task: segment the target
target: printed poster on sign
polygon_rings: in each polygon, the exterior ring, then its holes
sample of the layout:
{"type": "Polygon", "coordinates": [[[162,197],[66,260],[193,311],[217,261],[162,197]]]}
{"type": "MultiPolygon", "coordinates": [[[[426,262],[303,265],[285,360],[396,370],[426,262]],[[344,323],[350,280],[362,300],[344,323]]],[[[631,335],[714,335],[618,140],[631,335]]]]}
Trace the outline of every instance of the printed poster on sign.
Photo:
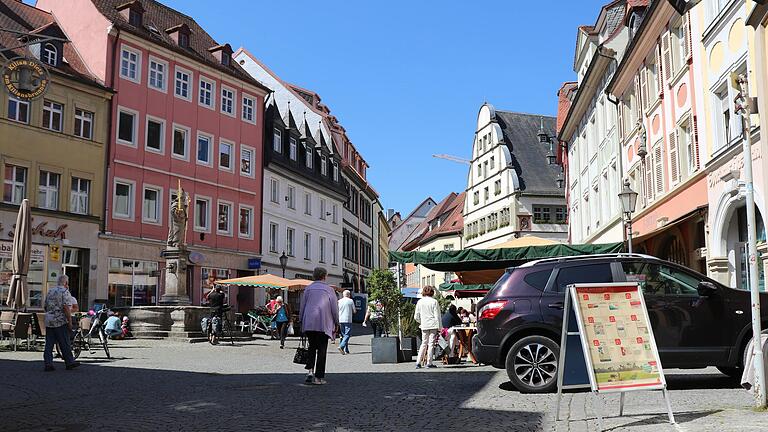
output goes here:
{"type": "Polygon", "coordinates": [[[660,363],[642,293],[637,284],[578,284],[572,286],[570,290],[585,352],[593,390],[604,392],[663,388],[665,383],[660,363]]]}

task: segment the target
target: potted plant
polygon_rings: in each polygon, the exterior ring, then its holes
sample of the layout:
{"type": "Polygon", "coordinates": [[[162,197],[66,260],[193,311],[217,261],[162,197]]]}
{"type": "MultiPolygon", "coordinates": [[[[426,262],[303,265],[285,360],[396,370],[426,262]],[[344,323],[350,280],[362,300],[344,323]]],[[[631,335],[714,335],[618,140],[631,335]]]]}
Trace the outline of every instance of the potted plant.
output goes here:
{"type": "MultiPolygon", "coordinates": [[[[393,327],[397,330],[398,321],[401,305],[402,307],[402,294],[397,286],[393,273],[386,269],[377,269],[372,271],[368,279],[367,285],[369,290],[369,297],[371,301],[380,301],[383,307],[383,313],[384,327],[388,333],[393,327]]],[[[396,363],[401,356],[399,340],[395,332],[392,337],[388,335],[378,338],[372,338],[371,343],[372,363],[396,363]]]]}
{"type": "Polygon", "coordinates": [[[412,357],[418,354],[418,347],[417,340],[420,334],[419,323],[414,319],[415,306],[413,303],[407,302],[402,304],[399,323],[400,325],[399,330],[402,335],[401,344],[401,361],[411,361],[412,357]]]}

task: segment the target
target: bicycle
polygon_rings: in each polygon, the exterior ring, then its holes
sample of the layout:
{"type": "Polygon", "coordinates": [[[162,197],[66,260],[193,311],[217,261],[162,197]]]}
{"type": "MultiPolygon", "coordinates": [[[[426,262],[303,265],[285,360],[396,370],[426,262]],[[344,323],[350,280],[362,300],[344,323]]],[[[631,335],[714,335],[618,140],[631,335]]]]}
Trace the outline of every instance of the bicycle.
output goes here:
{"type": "Polygon", "coordinates": [[[71,338],[71,346],[74,358],[78,358],[83,349],[87,349],[92,355],[94,352],[91,348],[93,333],[96,332],[99,338],[99,342],[109,360],[111,357],[108,346],[108,337],[105,331],[105,326],[108,313],[108,309],[104,306],[90,321],[91,325],[87,334],[84,333],[81,324],[80,326],[81,319],[77,319],[77,327],[73,331],[71,338]]]}
{"type": "Polygon", "coordinates": [[[263,306],[248,312],[248,316],[251,320],[252,332],[263,334],[270,337],[271,340],[279,339],[277,332],[276,326],[273,326],[273,315],[263,306]]]}
{"type": "Polygon", "coordinates": [[[228,316],[228,312],[231,308],[230,304],[222,308],[221,323],[216,323],[219,325],[214,325],[214,321],[218,321],[218,318],[212,312],[210,317],[204,320],[204,333],[210,344],[214,345],[217,336],[224,340],[229,339],[230,344],[234,346],[234,331],[233,326],[228,316]],[[220,330],[216,330],[215,327],[220,327],[220,330]]]}

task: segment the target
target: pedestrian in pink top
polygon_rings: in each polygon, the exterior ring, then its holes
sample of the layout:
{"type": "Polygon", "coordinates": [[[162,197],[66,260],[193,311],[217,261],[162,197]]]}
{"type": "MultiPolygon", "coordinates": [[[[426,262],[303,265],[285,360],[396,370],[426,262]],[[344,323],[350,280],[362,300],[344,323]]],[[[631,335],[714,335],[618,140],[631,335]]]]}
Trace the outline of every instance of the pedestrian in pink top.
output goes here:
{"type": "Polygon", "coordinates": [[[305,368],[308,372],[305,383],[320,385],[326,384],[325,371],[328,340],[335,338],[339,323],[337,300],[334,290],[324,282],[327,275],[327,269],[318,266],[313,273],[314,282],[305,288],[299,314],[302,326],[302,330],[308,341],[309,358],[305,368]]]}

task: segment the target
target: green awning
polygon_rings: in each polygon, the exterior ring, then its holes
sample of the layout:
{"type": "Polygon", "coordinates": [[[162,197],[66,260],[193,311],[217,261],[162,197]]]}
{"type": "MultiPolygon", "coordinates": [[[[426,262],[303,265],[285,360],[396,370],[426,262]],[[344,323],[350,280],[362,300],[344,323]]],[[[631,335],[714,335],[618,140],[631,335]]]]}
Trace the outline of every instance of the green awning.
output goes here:
{"type": "Polygon", "coordinates": [[[493,286],[493,284],[474,284],[466,285],[456,282],[450,283],[444,283],[439,286],[439,291],[486,291],[490,290],[493,286]]]}
{"type": "Polygon", "coordinates": [[[494,249],[478,249],[448,250],[429,252],[389,252],[389,262],[420,264],[434,271],[453,272],[498,269],[517,266],[535,259],[585,255],[617,253],[622,251],[623,243],[577,245],[567,245],[563,244],[494,249]]]}

